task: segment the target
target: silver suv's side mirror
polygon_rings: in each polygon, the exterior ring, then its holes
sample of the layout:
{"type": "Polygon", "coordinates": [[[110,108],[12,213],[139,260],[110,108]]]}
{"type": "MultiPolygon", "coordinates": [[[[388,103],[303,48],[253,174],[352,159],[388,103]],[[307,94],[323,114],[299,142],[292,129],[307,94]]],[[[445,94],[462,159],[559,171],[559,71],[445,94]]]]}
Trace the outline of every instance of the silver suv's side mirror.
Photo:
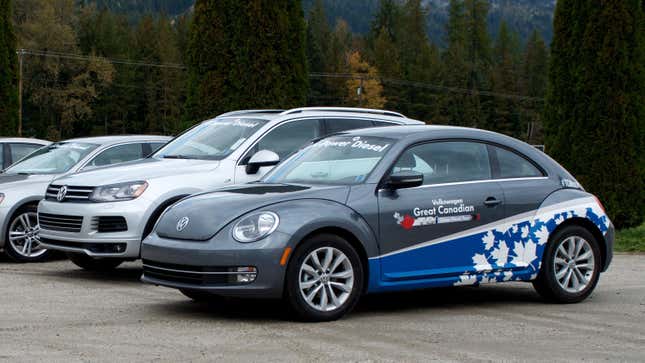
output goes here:
{"type": "Polygon", "coordinates": [[[280,161],[279,155],[272,151],[268,150],[260,150],[251,157],[246,166],[246,174],[256,174],[261,167],[272,166],[277,165],[280,161]]]}

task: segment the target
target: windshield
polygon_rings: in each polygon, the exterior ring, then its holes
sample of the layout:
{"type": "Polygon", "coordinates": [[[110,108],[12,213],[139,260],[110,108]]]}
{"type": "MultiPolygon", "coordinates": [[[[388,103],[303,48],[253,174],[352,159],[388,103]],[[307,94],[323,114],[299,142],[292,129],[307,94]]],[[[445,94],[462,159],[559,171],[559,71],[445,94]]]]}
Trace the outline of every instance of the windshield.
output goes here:
{"type": "Polygon", "coordinates": [[[45,174],[60,174],[68,171],[92,151],[99,146],[95,144],[70,142],[59,142],[39,149],[30,154],[23,159],[6,170],[6,173],[45,174]]]}
{"type": "Polygon", "coordinates": [[[385,138],[375,137],[337,136],[327,138],[305,148],[274,169],[264,178],[262,182],[272,183],[333,184],[356,184],[364,182],[367,177],[387,152],[393,140],[385,138]]]}
{"type": "Polygon", "coordinates": [[[154,154],[154,157],[159,158],[196,159],[213,160],[222,160],[233,152],[245,141],[259,129],[269,121],[264,120],[254,119],[241,119],[223,118],[203,123],[186,132],[171,142],[154,154]]]}

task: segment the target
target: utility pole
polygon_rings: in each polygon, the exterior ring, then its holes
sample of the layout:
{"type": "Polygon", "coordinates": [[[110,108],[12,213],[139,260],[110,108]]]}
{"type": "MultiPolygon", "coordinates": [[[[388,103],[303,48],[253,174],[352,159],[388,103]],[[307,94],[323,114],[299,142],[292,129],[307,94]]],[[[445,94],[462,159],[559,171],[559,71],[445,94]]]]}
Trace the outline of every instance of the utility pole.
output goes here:
{"type": "Polygon", "coordinates": [[[363,95],[363,84],[364,80],[362,76],[360,79],[360,84],[358,90],[357,88],[357,92],[359,100],[359,107],[363,108],[362,107],[363,95]]]}
{"type": "Polygon", "coordinates": [[[24,48],[17,51],[18,55],[19,61],[19,69],[18,92],[19,111],[18,120],[18,128],[17,132],[18,136],[22,136],[22,130],[23,108],[23,59],[25,52],[24,48]]]}

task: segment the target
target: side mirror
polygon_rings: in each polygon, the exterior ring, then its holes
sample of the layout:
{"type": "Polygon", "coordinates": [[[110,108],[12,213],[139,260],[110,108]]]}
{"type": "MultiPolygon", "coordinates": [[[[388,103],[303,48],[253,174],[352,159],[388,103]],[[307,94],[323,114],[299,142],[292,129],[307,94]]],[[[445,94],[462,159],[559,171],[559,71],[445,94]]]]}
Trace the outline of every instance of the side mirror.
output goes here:
{"type": "Polygon", "coordinates": [[[246,166],[246,174],[256,174],[261,167],[272,166],[277,165],[280,161],[279,155],[269,150],[260,150],[251,157],[246,166]]]}
{"type": "Polygon", "coordinates": [[[410,188],[419,186],[423,185],[424,178],[423,174],[415,171],[401,171],[391,175],[388,180],[386,184],[390,189],[399,189],[410,188]]]}

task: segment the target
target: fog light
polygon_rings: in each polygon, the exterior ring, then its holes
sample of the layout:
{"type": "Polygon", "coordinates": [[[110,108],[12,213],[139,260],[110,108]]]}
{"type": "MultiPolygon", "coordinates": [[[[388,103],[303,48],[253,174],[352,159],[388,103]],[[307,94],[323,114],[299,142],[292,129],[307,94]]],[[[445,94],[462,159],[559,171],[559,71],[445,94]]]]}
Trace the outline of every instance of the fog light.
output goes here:
{"type": "Polygon", "coordinates": [[[236,272],[234,282],[239,283],[249,283],[253,282],[256,278],[257,274],[257,269],[254,267],[249,267],[245,266],[243,267],[239,267],[231,268],[232,272],[236,272]]]}

